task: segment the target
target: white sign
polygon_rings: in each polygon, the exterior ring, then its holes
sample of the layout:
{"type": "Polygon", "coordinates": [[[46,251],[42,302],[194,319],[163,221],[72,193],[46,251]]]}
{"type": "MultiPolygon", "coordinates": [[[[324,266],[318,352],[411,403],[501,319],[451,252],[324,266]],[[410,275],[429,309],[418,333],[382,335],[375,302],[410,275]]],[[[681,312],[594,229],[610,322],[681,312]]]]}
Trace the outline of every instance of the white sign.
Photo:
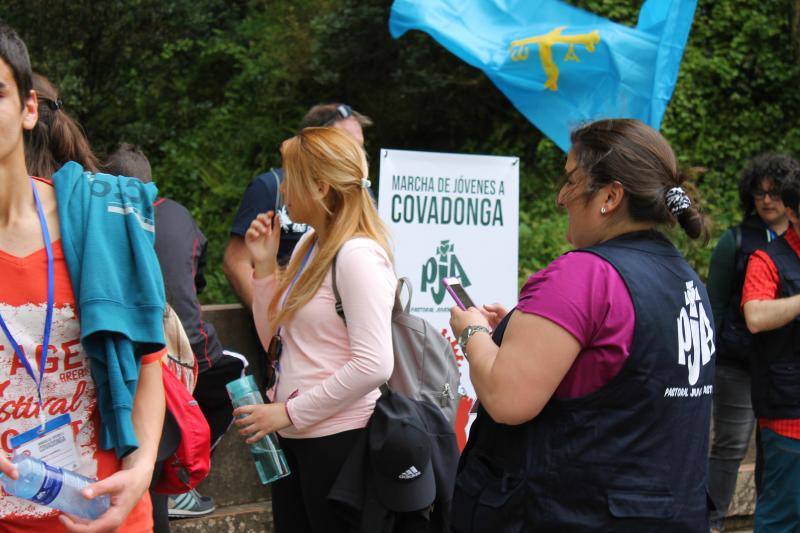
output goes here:
{"type": "Polygon", "coordinates": [[[383,149],[380,158],[379,213],[391,230],[397,274],[409,278],[414,288],[411,312],[429,321],[447,336],[454,347],[461,371],[461,393],[466,396],[459,407],[459,443],[463,446],[469,421],[467,413],[475,398],[475,392],[469,380],[468,367],[449,329],[449,310],[454,304],[441,282],[444,277],[457,277],[476,304],[499,302],[510,309],[517,302],[519,178],[519,158],[505,157],[388,150],[383,149]]]}

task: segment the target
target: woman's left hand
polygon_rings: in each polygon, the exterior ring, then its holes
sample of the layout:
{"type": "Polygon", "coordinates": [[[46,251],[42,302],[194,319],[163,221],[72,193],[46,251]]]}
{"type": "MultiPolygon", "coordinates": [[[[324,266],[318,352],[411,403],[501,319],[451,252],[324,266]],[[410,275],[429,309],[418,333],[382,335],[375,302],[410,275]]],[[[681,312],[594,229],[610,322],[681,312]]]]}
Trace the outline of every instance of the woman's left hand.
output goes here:
{"type": "Polygon", "coordinates": [[[458,307],[451,307],[450,312],[451,316],[450,323],[452,331],[456,339],[457,339],[465,328],[472,325],[481,325],[491,329],[485,316],[475,307],[471,307],[466,310],[462,310],[458,307]]]}
{"type": "Polygon", "coordinates": [[[236,408],[233,412],[234,416],[239,417],[234,423],[240,428],[239,433],[244,436],[247,436],[246,442],[249,444],[256,442],[268,434],[283,429],[292,425],[285,403],[271,403],[269,404],[248,405],[236,408]]]}
{"type": "Polygon", "coordinates": [[[59,515],[59,519],[67,530],[74,533],[100,533],[116,531],[124,522],[132,510],[139,502],[149,487],[153,473],[152,468],[138,467],[133,467],[129,469],[123,469],[104,479],[87,486],[82,492],[86,498],[95,498],[105,494],[110,497],[111,504],[108,510],[95,520],[90,521],[64,514],[59,515]]]}

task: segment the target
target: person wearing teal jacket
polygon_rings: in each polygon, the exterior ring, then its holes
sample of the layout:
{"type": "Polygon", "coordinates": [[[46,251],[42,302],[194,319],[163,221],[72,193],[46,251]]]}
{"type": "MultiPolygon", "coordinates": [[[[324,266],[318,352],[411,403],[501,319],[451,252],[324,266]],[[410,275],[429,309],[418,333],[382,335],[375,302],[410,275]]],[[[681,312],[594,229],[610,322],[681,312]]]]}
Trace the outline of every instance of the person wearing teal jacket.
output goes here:
{"type": "Polygon", "coordinates": [[[76,164],[68,165],[60,174],[39,170],[34,163],[37,151],[26,143],[41,128],[40,113],[62,114],[60,101],[41,100],[33,87],[30,60],[24,43],[13,29],[0,21],[0,264],[0,313],[3,326],[0,335],[0,390],[5,401],[23,402],[25,409],[15,409],[0,421],[0,473],[13,479],[20,475],[9,455],[18,451],[98,479],[82,490],[84,498],[109,497],[111,507],[98,518],[89,522],[43,507],[34,507],[13,496],[0,497],[0,522],[4,531],[69,531],[73,533],[97,533],[115,531],[152,531],[152,512],[147,489],[152,479],[165,408],[160,359],[162,352],[161,312],[164,298],[149,225],[154,193],[123,178],[86,174],[76,164]],[[42,423],[48,428],[43,436],[39,432],[42,423]]]}
{"type": "Polygon", "coordinates": [[[100,446],[105,449],[114,448],[119,458],[138,448],[131,417],[139,370],[139,357],[164,349],[164,339],[162,321],[165,303],[163,279],[154,248],[153,202],[158,190],[154,184],[144,184],[138,179],[85,172],[79,163],[69,162],[53,175],[64,252],[81,319],[81,341],[89,354],[92,374],[96,384],[102,423],[100,446]]]}

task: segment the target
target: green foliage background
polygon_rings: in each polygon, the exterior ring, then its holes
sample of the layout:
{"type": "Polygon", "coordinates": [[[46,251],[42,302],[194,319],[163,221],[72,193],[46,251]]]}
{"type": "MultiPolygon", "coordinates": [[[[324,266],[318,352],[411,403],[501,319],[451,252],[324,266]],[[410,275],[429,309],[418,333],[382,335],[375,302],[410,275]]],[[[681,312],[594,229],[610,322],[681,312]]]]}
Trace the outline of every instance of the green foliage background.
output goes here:
{"type": "MultiPolygon", "coordinates": [[[[30,0],[0,4],[0,17],[16,27],[28,44],[35,67],[59,85],[67,109],[80,120],[101,156],[123,141],[140,144],[153,162],[155,179],[163,193],[187,205],[211,242],[205,302],[228,302],[234,299],[221,271],[221,255],[242,191],[255,174],[280,163],[277,147],[293,132],[306,109],[319,101],[345,101],[372,117],[377,125],[366,132],[368,154],[376,162],[380,147],[521,156],[520,281],[567,249],[564,217],[555,207],[555,183],[565,156],[520,115],[481,72],[455,58],[425,34],[413,31],[395,42],[387,32],[390,0],[30,0]]],[[[735,183],[746,159],[766,150],[800,154],[800,0],[700,0],[676,90],[662,127],[684,166],[697,168],[697,181],[708,214],[715,224],[714,237],[739,218],[735,183]]],[[[572,0],[574,4],[622,23],[634,25],[642,1],[604,0],[572,0]]],[[[675,231],[676,240],[700,273],[705,273],[712,246],[686,241],[675,231]]]]}

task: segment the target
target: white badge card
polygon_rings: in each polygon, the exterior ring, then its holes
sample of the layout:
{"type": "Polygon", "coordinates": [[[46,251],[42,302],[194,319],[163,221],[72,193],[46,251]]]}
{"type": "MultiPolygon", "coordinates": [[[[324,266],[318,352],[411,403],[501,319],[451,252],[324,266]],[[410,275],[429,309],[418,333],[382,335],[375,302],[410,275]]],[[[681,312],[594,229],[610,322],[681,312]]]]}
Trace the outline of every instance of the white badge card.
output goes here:
{"type": "Polygon", "coordinates": [[[41,460],[50,465],[73,471],[78,469],[80,463],[73,432],[70,414],[66,413],[48,421],[43,431],[38,425],[34,428],[18,435],[10,439],[10,443],[13,449],[14,456],[21,455],[28,455],[41,460]]]}

